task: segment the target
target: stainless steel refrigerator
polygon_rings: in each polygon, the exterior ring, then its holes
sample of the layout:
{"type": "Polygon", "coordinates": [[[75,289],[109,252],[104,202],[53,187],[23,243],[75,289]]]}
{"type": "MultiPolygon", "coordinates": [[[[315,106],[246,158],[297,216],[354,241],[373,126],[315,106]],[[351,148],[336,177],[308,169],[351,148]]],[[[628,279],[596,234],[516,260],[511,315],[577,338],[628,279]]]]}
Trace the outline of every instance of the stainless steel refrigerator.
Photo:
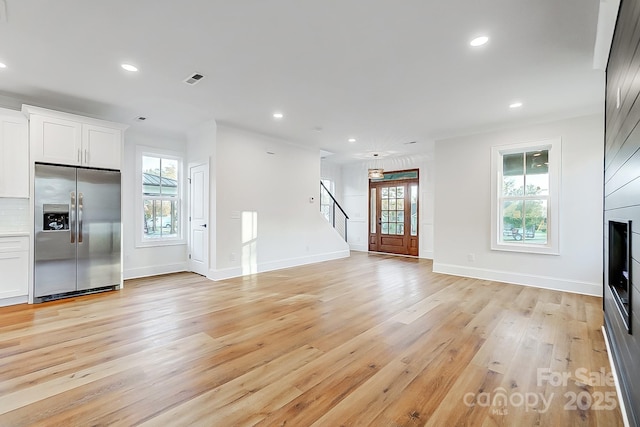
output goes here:
{"type": "Polygon", "coordinates": [[[121,179],[119,171],[105,170],[45,164],[35,164],[34,196],[35,222],[34,303],[48,300],[118,288],[121,283],[121,179]]]}

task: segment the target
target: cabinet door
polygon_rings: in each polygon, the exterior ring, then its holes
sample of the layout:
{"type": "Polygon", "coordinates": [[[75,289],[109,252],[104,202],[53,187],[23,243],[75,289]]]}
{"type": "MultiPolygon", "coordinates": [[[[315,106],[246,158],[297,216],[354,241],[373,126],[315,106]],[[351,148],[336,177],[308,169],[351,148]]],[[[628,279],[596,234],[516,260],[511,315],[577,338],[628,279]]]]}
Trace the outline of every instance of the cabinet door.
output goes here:
{"type": "Polygon", "coordinates": [[[82,163],[87,166],[120,170],[121,164],[121,156],[122,134],[122,130],[93,125],[83,124],[83,140],[82,163]]]}
{"type": "Polygon", "coordinates": [[[0,197],[8,197],[25,198],[29,197],[29,158],[28,125],[26,117],[19,113],[13,114],[6,114],[0,111],[0,197]]]}
{"type": "Polygon", "coordinates": [[[28,249],[27,250],[28,241],[28,237],[19,237],[15,238],[0,238],[0,299],[5,298],[24,296],[28,294],[28,249]]]}
{"type": "Polygon", "coordinates": [[[81,123],[73,121],[37,115],[32,115],[30,121],[32,160],[59,164],[78,165],[81,163],[81,147],[82,127],[81,123]]]}

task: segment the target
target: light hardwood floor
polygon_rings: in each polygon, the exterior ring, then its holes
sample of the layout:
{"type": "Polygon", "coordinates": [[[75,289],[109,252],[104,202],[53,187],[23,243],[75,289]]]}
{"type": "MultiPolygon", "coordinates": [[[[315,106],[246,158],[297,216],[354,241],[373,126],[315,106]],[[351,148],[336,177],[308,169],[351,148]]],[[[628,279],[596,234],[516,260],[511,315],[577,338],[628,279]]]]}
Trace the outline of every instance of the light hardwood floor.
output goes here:
{"type": "Polygon", "coordinates": [[[373,426],[622,426],[615,388],[604,383],[610,370],[602,332],[602,299],[598,298],[432,273],[431,261],[354,252],[351,258],[217,282],[188,273],[126,281],[125,290],[36,305],[0,308],[0,426],[95,426],[99,425],[190,426],[340,426],[344,425],[373,426]]]}

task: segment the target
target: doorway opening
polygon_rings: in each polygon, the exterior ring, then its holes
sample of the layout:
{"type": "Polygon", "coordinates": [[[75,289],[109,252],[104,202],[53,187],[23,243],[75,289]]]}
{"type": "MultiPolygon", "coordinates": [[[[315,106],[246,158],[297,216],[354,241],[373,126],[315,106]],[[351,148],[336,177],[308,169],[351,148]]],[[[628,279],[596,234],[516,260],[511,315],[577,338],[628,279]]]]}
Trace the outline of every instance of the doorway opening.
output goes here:
{"type": "Polygon", "coordinates": [[[419,256],[419,236],[418,232],[419,216],[418,201],[419,187],[419,171],[416,169],[403,171],[385,172],[383,178],[369,179],[369,240],[368,247],[369,251],[414,256],[419,256]]]}

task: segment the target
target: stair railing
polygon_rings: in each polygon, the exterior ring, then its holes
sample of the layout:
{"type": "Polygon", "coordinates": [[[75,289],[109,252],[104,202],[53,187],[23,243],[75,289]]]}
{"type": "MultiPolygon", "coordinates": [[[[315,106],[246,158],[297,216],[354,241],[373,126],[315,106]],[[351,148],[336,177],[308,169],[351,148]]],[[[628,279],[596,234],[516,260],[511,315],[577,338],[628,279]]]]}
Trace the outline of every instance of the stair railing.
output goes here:
{"type": "Polygon", "coordinates": [[[331,193],[326,187],[322,181],[320,183],[320,209],[323,214],[341,236],[347,241],[347,221],[349,217],[331,193]]]}

